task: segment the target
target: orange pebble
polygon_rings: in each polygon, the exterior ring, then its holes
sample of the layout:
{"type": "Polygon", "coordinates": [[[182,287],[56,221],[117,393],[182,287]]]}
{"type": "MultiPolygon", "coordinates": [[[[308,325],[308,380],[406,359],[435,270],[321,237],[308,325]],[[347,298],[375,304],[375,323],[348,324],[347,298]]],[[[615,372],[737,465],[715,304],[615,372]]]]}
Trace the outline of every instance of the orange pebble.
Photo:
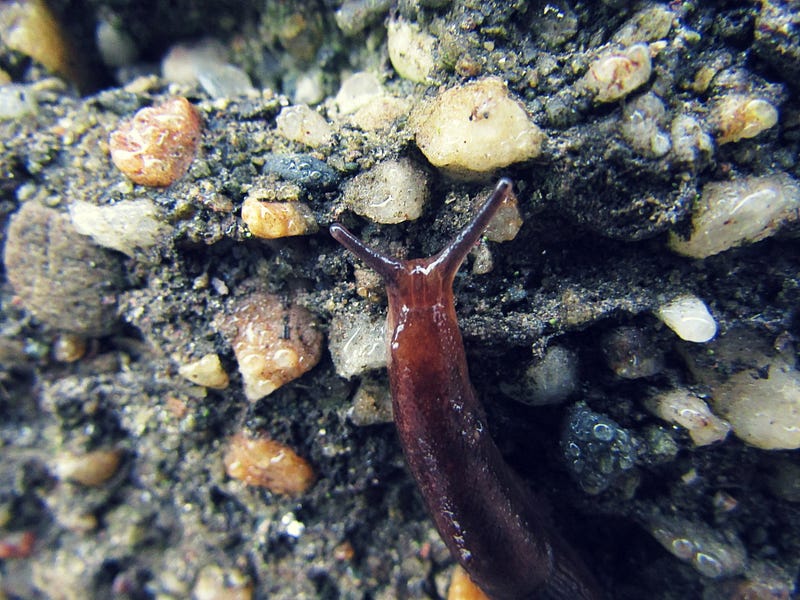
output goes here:
{"type": "Polygon", "coordinates": [[[489,597],[485,595],[481,589],[471,580],[469,576],[460,565],[456,565],[451,578],[450,586],[448,591],[447,600],[489,600],[489,597]]]}
{"type": "Polygon", "coordinates": [[[125,175],[138,184],[155,187],[167,187],[186,173],[195,156],[201,133],[201,122],[199,114],[186,98],[178,97],[156,106],[141,109],[129,120],[124,122],[110,135],[110,150],[112,161],[125,175]]]}
{"type": "Polygon", "coordinates": [[[241,480],[248,485],[265,487],[274,493],[292,495],[301,494],[310,488],[316,477],[311,465],[287,446],[276,441],[264,437],[250,438],[241,433],[237,433],[231,439],[224,460],[226,471],[230,477],[241,480]]]}

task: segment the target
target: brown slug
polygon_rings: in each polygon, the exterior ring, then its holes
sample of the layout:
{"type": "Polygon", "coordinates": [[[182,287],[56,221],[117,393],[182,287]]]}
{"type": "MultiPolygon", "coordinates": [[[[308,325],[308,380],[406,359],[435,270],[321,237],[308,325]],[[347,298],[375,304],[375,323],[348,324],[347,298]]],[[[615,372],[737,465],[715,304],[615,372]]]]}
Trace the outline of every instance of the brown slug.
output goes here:
{"type": "Polygon", "coordinates": [[[492,600],[549,599],[575,600],[600,598],[597,584],[574,550],[568,545],[549,522],[541,501],[506,463],[488,431],[485,412],[470,382],[464,347],[455,312],[452,285],[457,271],[501,204],[513,194],[511,180],[501,178],[494,191],[469,224],[440,252],[429,258],[404,261],[384,255],[363,243],[337,222],[330,226],[330,235],[384,278],[388,298],[388,368],[396,426],[408,465],[439,532],[454,557],[474,581],[492,600]]]}

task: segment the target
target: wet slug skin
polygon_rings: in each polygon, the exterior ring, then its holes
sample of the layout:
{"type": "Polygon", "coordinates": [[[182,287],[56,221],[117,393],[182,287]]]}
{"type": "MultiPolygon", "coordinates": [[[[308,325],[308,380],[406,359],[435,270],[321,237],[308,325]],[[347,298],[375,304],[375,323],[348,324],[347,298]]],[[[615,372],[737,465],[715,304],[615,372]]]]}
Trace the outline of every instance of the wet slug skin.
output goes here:
{"type": "Polygon", "coordinates": [[[446,247],[432,257],[405,261],[387,256],[364,244],[339,223],[331,224],[330,233],[341,244],[383,277],[388,297],[388,368],[396,427],[410,471],[417,482],[436,527],[454,557],[491,599],[599,599],[598,585],[575,552],[560,537],[544,513],[542,503],[504,460],[489,434],[484,411],[470,382],[464,347],[455,312],[452,285],[456,272],[502,203],[513,194],[511,180],[501,178],[493,192],[468,225],[464,227],[446,247]]]}

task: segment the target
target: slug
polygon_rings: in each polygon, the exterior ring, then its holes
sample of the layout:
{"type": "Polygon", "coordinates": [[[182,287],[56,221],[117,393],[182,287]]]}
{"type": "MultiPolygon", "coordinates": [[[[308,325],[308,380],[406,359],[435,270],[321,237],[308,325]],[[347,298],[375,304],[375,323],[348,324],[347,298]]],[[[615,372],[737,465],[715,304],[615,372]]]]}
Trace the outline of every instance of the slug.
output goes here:
{"type": "Polygon", "coordinates": [[[494,191],[469,224],[461,230],[449,244],[433,257],[406,261],[387,256],[364,244],[339,223],[330,225],[331,236],[383,277],[388,297],[388,369],[396,427],[409,469],[415,480],[438,530],[453,556],[487,596],[495,600],[546,599],[580,600],[601,598],[596,582],[575,552],[550,524],[542,503],[504,460],[488,431],[485,412],[470,382],[464,347],[455,312],[452,285],[457,271],[501,204],[513,194],[511,180],[501,178],[494,191]]]}

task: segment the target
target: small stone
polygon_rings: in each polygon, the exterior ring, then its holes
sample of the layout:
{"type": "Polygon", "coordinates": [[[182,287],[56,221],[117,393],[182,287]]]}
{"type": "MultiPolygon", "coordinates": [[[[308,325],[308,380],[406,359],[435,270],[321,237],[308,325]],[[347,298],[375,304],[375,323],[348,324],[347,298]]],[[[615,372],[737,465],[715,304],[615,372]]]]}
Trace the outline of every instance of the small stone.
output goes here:
{"type": "Polygon", "coordinates": [[[669,245],[675,252],[695,258],[705,258],[733,247],[755,242],[771,236],[785,223],[797,220],[800,215],[798,208],[800,201],[800,186],[789,174],[780,173],[770,176],[741,178],[737,180],[707,183],[693,206],[691,234],[687,240],[674,233],[670,236],[669,245]]]}
{"type": "Polygon", "coordinates": [[[318,226],[312,210],[304,202],[265,202],[254,196],[248,195],[242,204],[241,217],[251,233],[256,237],[266,239],[274,239],[286,237],[311,234],[318,231],[318,226]]]}
{"type": "Polygon", "coordinates": [[[153,201],[147,198],[123,200],[111,205],[97,206],[89,202],[77,200],[70,205],[70,216],[73,224],[78,232],[91,237],[98,245],[119,251],[131,257],[147,252],[166,238],[171,231],[171,227],[165,223],[153,201]]]}
{"type": "Polygon", "coordinates": [[[670,126],[670,138],[672,142],[672,155],[675,159],[676,163],[685,165],[695,172],[713,156],[714,144],[710,135],[703,130],[699,122],[693,116],[682,114],[674,118],[670,126]]]}
{"type": "Polygon", "coordinates": [[[173,45],[162,60],[161,65],[162,77],[168,82],[186,85],[191,85],[198,82],[197,75],[206,65],[213,64],[220,65],[225,64],[226,49],[219,41],[211,39],[205,39],[198,42],[188,44],[184,43],[173,45]]]}
{"type": "Polygon", "coordinates": [[[698,343],[704,343],[710,341],[717,333],[717,324],[704,302],[695,296],[689,295],[682,295],[660,306],[656,311],[656,316],[661,320],[683,340],[698,343]]]}
{"type": "Polygon", "coordinates": [[[253,85],[249,76],[245,71],[238,67],[230,64],[221,64],[209,63],[199,67],[196,74],[198,82],[206,93],[212,98],[218,99],[257,96],[258,92],[253,85]]]}
{"type": "Polygon", "coordinates": [[[387,384],[366,377],[360,384],[354,396],[352,407],[348,410],[347,415],[351,422],[357,426],[364,426],[393,422],[393,414],[391,393],[387,384]]]}
{"type": "Polygon", "coordinates": [[[766,450],[791,449],[800,448],[800,373],[781,359],[774,359],[766,366],[767,376],[759,369],[747,369],[733,374],[727,381],[714,387],[712,392],[715,409],[729,421],[736,436],[748,444],[766,450]]]}
{"type": "Polygon", "coordinates": [[[398,18],[389,20],[387,28],[387,43],[389,57],[393,67],[402,78],[421,83],[426,82],[435,65],[434,53],[436,46],[436,38],[420,30],[419,25],[398,18]]]}
{"type": "Polygon", "coordinates": [[[525,371],[524,384],[527,393],[523,396],[514,396],[519,400],[527,404],[537,406],[561,403],[578,389],[578,357],[573,351],[561,346],[550,346],[540,361],[529,366],[525,371]]]}
{"type": "Polygon", "coordinates": [[[117,293],[121,285],[121,266],[116,255],[96,245],[76,231],[68,216],[29,200],[11,217],[7,232],[4,255],[5,274],[25,308],[41,321],[55,329],[89,337],[110,333],[116,326],[117,293]]]}
{"type": "Polygon", "coordinates": [[[602,342],[602,349],[608,365],[618,376],[627,379],[635,379],[653,376],[661,371],[663,364],[662,354],[648,334],[642,329],[631,326],[622,326],[611,331],[604,336],[602,342]]]}
{"type": "Polygon", "coordinates": [[[52,351],[54,359],[60,362],[71,363],[81,359],[85,355],[86,349],[86,342],[83,337],[70,333],[62,333],[54,340],[52,351]]]}
{"type": "Polygon", "coordinates": [[[241,480],[248,485],[268,488],[272,493],[296,496],[302,494],[312,486],[316,478],[314,471],[309,463],[284,444],[264,437],[251,438],[242,433],[237,433],[230,439],[224,461],[226,472],[232,478],[241,480]]]}
{"type": "Polygon", "coordinates": [[[365,72],[356,72],[343,81],[335,98],[335,104],[337,105],[339,114],[344,115],[355,113],[358,109],[364,106],[374,99],[383,95],[385,91],[382,85],[376,76],[371,73],[365,72]]]}
{"type": "Polygon", "coordinates": [[[427,174],[407,158],[397,160],[390,160],[379,163],[370,169],[356,176],[346,184],[343,195],[343,202],[357,213],[379,223],[393,224],[416,219],[421,215],[423,209],[429,198],[429,183],[427,174]]]}
{"type": "Polygon", "coordinates": [[[544,135],[535,123],[531,121],[522,105],[510,96],[506,86],[499,78],[489,77],[445,90],[412,114],[413,129],[417,145],[431,163],[454,174],[463,176],[486,174],[511,164],[528,160],[539,155],[544,135]]]}
{"type": "Polygon", "coordinates": [[[100,449],[81,454],[65,452],[55,458],[55,470],[59,478],[76,482],[89,487],[96,487],[101,485],[111,478],[117,471],[121,462],[122,452],[116,448],[100,449]]]}
{"type": "Polygon", "coordinates": [[[284,301],[279,296],[263,293],[254,293],[238,300],[230,314],[223,318],[219,328],[231,339],[233,348],[243,380],[245,396],[252,402],[270,394],[283,385],[299,377],[317,364],[321,358],[323,337],[311,313],[304,308],[284,301]]]}
{"type": "Polygon", "coordinates": [[[0,85],[0,120],[8,120],[17,119],[27,115],[35,114],[38,110],[38,105],[35,97],[29,86],[18,84],[7,83],[0,85]]]}
{"type": "Polygon", "coordinates": [[[65,77],[71,81],[80,85],[84,82],[86,74],[78,54],[73,47],[63,27],[44,0],[13,0],[0,4],[0,38],[7,47],[32,58],[43,65],[49,70],[65,77]]]}
{"type": "Polygon", "coordinates": [[[286,154],[271,154],[266,157],[263,167],[264,174],[271,175],[289,182],[295,183],[304,187],[308,190],[315,191],[327,190],[335,187],[339,180],[339,175],[325,162],[308,154],[302,153],[286,154]]]}
{"type": "Polygon", "coordinates": [[[159,105],[140,109],[132,119],[124,122],[111,134],[109,143],[112,162],[127,176],[136,183],[147,186],[160,187],[169,186],[187,172],[196,154],[201,134],[201,122],[199,114],[186,98],[178,97],[159,105]]]}
{"type": "Polygon", "coordinates": [[[771,103],[766,100],[758,98],[751,98],[743,95],[733,94],[724,98],[715,105],[710,116],[711,122],[715,124],[717,129],[717,142],[721,145],[755,137],[764,131],[774,126],[778,120],[778,111],[771,103]]]}
{"type": "Polygon", "coordinates": [[[484,231],[484,236],[490,241],[498,243],[510,241],[516,237],[523,224],[523,221],[519,211],[518,200],[515,194],[511,193],[502,202],[484,231]]]}
{"type": "Polygon", "coordinates": [[[250,578],[237,569],[224,569],[216,565],[207,565],[199,571],[192,592],[192,600],[251,600],[253,596],[253,584],[250,578]]]}
{"type": "Polygon", "coordinates": [[[687,429],[695,445],[703,446],[724,440],[731,428],[729,424],[712,413],[707,404],[702,400],[687,390],[683,389],[674,389],[648,399],[645,404],[651,412],[664,420],[681,426],[687,429]]]}
{"type": "Polygon", "coordinates": [[[448,590],[447,600],[489,600],[489,597],[485,595],[481,589],[475,584],[466,572],[460,565],[456,565],[453,570],[452,576],[448,590]]]}
{"type": "Polygon", "coordinates": [[[102,60],[106,66],[114,68],[128,66],[134,63],[138,55],[138,49],[132,37],[111,21],[101,16],[95,31],[95,41],[102,60]]]}
{"type": "Polygon", "coordinates": [[[681,560],[690,564],[701,574],[712,579],[720,579],[730,577],[743,572],[747,562],[747,553],[741,541],[732,534],[724,535],[701,522],[688,520],[680,517],[656,515],[648,520],[647,527],[653,537],[668,551],[681,560]]]}
{"type": "Polygon", "coordinates": [[[191,382],[201,386],[216,389],[224,389],[228,387],[229,383],[229,378],[222,365],[219,356],[214,353],[210,353],[195,361],[179,366],[179,374],[191,382]]]}
{"type": "Polygon", "coordinates": [[[669,33],[676,15],[666,5],[655,5],[639,11],[626,21],[623,25],[612,37],[613,42],[626,46],[630,46],[638,42],[653,42],[665,38],[669,33]]]}
{"type": "Polygon", "coordinates": [[[603,103],[619,100],[644,84],[649,80],[652,70],[650,51],[647,44],[635,44],[623,50],[606,52],[595,60],[579,83],[579,87],[584,88],[592,94],[596,102],[603,103]]]}
{"type": "Polygon", "coordinates": [[[276,131],[285,138],[315,148],[330,144],[333,138],[333,129],[321,115],[306,105],[296,105],[283,108],[276,118],[276,131]]]}
{"type": "Polygon", "coordinates": [[[669,135],[661,129],[666,117],[666,110],[663,103],[659,97],[652,93],[647,93],[638,97],[624,106],[620,129],[622,136],[640,155],[650,158],[658,158],[668,153],[671,147],[669,135]]]}
{"type": "Polygon", "coordinates": [[[340,376],[347,378],[360,374],[368,370],[377,369],[386,366],[386,347],[385,318],[374,319],[364,312],[358,312],[354,314],[336,315],[332,321],[329,336],[329,348],[336,371],[340,376]]]}

